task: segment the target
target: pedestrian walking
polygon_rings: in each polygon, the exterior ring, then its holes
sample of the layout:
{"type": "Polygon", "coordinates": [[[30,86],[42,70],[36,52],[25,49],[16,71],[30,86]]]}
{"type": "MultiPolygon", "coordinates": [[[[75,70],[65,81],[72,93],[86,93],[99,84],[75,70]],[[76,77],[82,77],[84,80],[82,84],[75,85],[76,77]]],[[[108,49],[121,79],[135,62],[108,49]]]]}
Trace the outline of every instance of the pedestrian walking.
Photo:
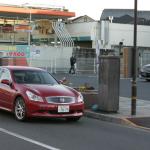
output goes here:
{"type": "Polygon", "coordinates": [[[70,58],[70,68],[69,73],[71,74],[75,74],[75,67],[76,59],[74,55],[73,54],[70,58]]]}

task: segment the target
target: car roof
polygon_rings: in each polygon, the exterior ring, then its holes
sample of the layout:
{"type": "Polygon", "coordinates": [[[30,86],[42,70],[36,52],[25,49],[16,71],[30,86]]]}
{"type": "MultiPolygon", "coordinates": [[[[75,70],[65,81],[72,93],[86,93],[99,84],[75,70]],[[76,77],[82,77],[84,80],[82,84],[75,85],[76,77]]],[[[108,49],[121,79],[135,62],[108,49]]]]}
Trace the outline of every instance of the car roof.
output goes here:
{"type": "Polygon", "coordinates": [[[26,66],[2,66],[0,67],[6,68],[10,70],[33,70],[42,71],[46,71],[46,70],[39,68],[26,66]]]}

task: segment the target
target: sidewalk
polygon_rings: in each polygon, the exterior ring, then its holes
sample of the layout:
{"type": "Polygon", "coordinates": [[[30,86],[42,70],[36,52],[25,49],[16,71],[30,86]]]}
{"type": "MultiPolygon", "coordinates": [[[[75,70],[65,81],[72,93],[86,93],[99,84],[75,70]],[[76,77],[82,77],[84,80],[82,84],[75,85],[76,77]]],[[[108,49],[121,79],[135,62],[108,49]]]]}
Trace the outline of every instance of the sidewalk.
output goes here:
{"type": "MultiPolygon", "coordinates": [[[[111,122],[127,125],[132,125],[130,126],[138,127],[146,129],[148,128],[150,131],[150,100],[141,100],[137,99],[136,110],[136,115],[132,116],[131,113],[131,98],[120,97],[119,104],[119,111],[116,113],[108,113],[98,112],[94,112],[90,110],[86,110],[85,112],[85,116],[93,118],[111,122]]],[[[71,87],[79,87],[79,85],[83,85],[84,83],[88,83],[96,89],[98,89],[98,78],[96,75],[90,74],[92,75],[82,74],[77,74],[73,75],[67,74],[54,74],[55,78],[59,80],[65,77],[69,82],[71,87]]]]}
{"type": "Polygon", "coordinates": [[[128,125],[136,127],[145,129],[149,129],[150,131],[150,101],[142,100],[137,100],[136,111],[136,115],[131,115],[131,100],[130,98],[120,97],[119,106],[119,111],[117,113],[113,113],[95,112],[90,110],[86,110],[85,112],[85,116],[106,121],[117,123],[121,124],[128,125]]]}

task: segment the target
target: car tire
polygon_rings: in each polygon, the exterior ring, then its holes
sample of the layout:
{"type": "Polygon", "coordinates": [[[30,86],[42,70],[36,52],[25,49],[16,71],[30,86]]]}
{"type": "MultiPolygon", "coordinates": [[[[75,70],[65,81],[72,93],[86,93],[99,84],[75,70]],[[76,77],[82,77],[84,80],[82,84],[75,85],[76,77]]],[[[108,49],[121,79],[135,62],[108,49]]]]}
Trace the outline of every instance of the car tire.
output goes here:
{"type": "Polygon", "coordinates": [[[25,121],[26,119],[26,106],[24,101],[22,97],[18,97],[15,102],[14,107],[14,113],[17,120],[21,121],[25,121]]]}
{"type": "Polygon", "coordinates": [[[66,118],[67,121],[71,122],[75,122],[79,121],[80,117],[74,117],[72,118],[66,118]]]}

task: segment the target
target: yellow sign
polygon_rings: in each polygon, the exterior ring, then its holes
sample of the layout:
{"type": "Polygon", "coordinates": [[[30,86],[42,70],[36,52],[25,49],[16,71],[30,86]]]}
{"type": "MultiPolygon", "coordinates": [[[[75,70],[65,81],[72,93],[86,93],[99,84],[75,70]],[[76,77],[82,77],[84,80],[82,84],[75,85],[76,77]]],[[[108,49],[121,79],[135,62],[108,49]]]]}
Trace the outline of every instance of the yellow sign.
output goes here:
{"type": "Polygon", "coordinates": [[[9,46],[1,45],[0,47],[0,51],[16,51],[16,49],[17,51],[16,46],[9,46]]]}

